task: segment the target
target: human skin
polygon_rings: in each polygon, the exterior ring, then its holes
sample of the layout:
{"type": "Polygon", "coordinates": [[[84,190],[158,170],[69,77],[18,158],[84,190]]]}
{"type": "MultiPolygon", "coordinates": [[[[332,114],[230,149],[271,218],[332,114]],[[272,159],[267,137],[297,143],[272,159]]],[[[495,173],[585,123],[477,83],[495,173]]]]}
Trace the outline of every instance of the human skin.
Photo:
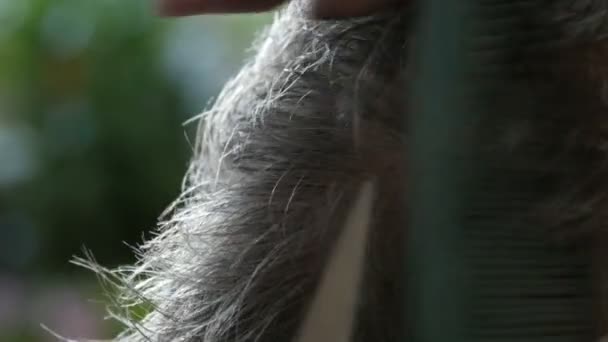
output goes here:
{"type": "MultiPolygon", "coordinates": [[[[168,16],[184,16],[201,14],[261,12],[270,10],[287,2],[286,0],[158,0],[158,10],[161,15],[168,16]]],[[[363,16],[375,13],[396,5],[403,4],[407,0],[312,0],[310,2],[311,16],[317,18],[339,18],[363,16]]]]}

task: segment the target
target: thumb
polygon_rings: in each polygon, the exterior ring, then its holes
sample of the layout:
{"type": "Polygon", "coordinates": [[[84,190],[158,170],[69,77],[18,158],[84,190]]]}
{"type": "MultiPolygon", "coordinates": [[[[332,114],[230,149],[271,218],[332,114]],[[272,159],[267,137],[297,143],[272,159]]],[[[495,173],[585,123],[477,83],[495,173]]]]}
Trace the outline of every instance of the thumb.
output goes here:
{"type": "Polygon", "coordinates": [[[230,13],[260,12],[269,10],[286,1],[284,0],[157,0],[157,8],[160,14],[164,16],[184,16],[200,14],[230,13]]]}
{"type": "Polygon", "coordinates": [[[314,18],[319,19],[337,19],[370,15],[386,9],[406,3],[407,0],[312,0],[312,9],[311,13],[314,18]]]}

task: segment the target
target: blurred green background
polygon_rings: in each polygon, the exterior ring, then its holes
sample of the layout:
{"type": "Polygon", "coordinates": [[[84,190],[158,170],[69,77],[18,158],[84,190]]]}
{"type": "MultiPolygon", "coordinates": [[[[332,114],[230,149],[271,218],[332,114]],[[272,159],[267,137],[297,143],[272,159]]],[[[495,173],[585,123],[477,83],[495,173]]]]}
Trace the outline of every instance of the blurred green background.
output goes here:
{"type": "Polygon", "coordinates": [[[254,35],[271,19],[269,15],[223,16],[166,20],[153,17],[150,0],[0,0],[0,341],[25,342],[58,340],[40,328],[41,323],[67,338],[108,339],[119,329],[113,321],[105,319],[104,295],[94,275],[69,263],[72,256],[82,256],[84,247],[90,249],[101,264],[110,267],[135,261],[130,246],[136,245],[154,228],[158,216],[178,194],[191,149],[189,141],[194,138],[195,125],[182,125],[186,120],[201,111],[242,64],[254,35]]]}

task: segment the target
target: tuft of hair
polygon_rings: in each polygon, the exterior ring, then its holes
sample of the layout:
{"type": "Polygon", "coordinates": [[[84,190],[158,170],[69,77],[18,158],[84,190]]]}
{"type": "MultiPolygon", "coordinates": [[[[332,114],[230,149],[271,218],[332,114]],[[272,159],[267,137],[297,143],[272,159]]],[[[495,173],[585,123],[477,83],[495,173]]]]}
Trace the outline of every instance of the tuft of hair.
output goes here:
{"type": "MultiPolygon", "coordinates": [[[[401,87],[392,86],[403,81],[405,67],[407,14],[378,16],[345,21],[313,21],[306,19],[304,5],[294,2],[279,13],[256,47],[257,53],[227,85],[212,107],[200,116],[199,136],[182,194],[163,216],[157,235],[140,248],[140,261],[137,265],[101,273],[118,287],[121,296],[115,304],[114,315],[129,327],[116,341],[288,341],[296,334],[322,272],[326,257],[337,238],[346,213],[361,185],[374,176],[395,174],[400,167],[403,143],[401,87]],[[139,305],[151,308],[151,313],[142,318],[129,316],[129,309],[139,305]]],[[[396,280],[383,276],[374,286],[382,287],[368,301],[386,302],[401,295],[396,280]]],[[[378,304],[373,321],[380,321],[392,314],[392,309],[378,304]]],[[[393,271],[369,270],[381,274],[397,273],[397,265],[384,265],[377,262],[374,267],[393,271]]],[[[388,196],[400,196],[398,181],[381,202],[401,202],[388,196]]],[[[389,338],[378,326],[377,341],[389,338]]],[[[394,260],[401,259],[398,249],[393,248],[394,260]]],[[[400,216],[401,206],[391,216],[400,216]]]]}
{"type": "MultiPolygon", "coordinates": [[[[256,45],[256,54],[226,86],[214,105],[200,116],[199,136],[180,198],[163,215],[156,236],[140,247],[138,264],[109,271],[88,265],[119,289],[112,314],[128,327],[115,341],[133,342],[140,341],[289,341],[295,336],[309,305],[329,254],[359,187],[370,178],[378,179],[377,189],[354,336],[355,341],[403,341],[403,281],[404,199],[407,129],[404,119],[410,98],[403,98],[412,72],[411,47],[413,10],[406,7],[368,17],[341,21],[313,21],[306,18],[303,1],[294,1],[279,13],[256,45]],[[149,307],[151,312],[139,318],[130,313],[135,306],[149,307]]],[[[587,231],[598,225],[597,214],[608,202],[592,185],[606,182],[604,129],[606,71],[599,61],[606,51],[603,39],[608,34],[606,0],[562,0],[538,11],[540,20],[547,19],[565,39],[549,57],[552,67],[545,71],[562,82],[542,95],[552,99],[574,99],[564,106],[557,102],[545,111],[570,123],[556,127],[540,124],[529,116],[508,124],[501,132],[505,149],[539,151],[521,146],[540,146],[544,157],[539,169],[546,174],[547,198],[532,207],[552,226],[587,231]],[[567,172],[555,172],[556,162],[577,166],[567,172]]],[[[518,162],[530,162],[523,153],[514,158],[518,162]]],[[[531,85],[522,91],[537,91],[531,85]]]]}

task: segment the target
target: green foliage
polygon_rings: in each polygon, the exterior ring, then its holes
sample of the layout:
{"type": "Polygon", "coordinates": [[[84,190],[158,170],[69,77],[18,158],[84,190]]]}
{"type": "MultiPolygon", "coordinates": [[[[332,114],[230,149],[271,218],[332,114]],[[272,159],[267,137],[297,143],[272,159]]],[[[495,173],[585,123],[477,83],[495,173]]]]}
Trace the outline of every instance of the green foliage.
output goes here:
{"type": "MultiPolygon", "coordinates": [[[[200,42],[192,42],[192,53],[199,56],[187,62],[206,63],[211,58],[223,62],[224,73],[206,79],[193,89],[195,104],[188,103],[178,79],[166,65],[167,46],[171,47],[171,25],[150,15],[149,1],[91,0],[20,0],[1,6],[0,18],[10,18],[8,29],[0,37],[0,156],[0,228],[9,235],[0,247],[21,246],[22,256],[10,247],[10,252],[0,253],[0,265],[21,272],[34,266],[40,271],[73,270],[66,262],[75,254],[81,254],[82,245],[90,248],[102,262],[112,264],[128,261],[131,251],[119,241],[140,242],[142,232],[154,227],[157,217],[177,194],[190,152],[183,125],[193,107],[200,110],[221,84],[243,58],[242,52],[259,23],[267,19],[259,16],[246,20],[236,17],[199,20],[200,34],[209,40],[202,57],[200,42]],[[17,138],[1,145],[3,132],[17,138]],[[19,146],[21,154],[15,156],[19,146]]],[[[193,126],[186,132],[192,136],[193,126]]]]}
{"type": "MultiPolygon", "coordinates": [[[[38,295],[54,298],[54,284],[62,284],[71,307],[89,311],[80,301],[79,293],[97,301],[104,300],[93,274],[68,264],[73,255],[81,255],[84,246],[92,251],[98,261],[107,266],[133,262],[133,252],[123,241],[135,246],[146,232],[155,227],[158,216],[178,194],[191,150],[187,136],[192,140],[195,127],[184,127],[182,123],[204,107],[241,63],[246,49],[259,27],[270,19],[266,15],[193,18],[174,21],[158,19],[151,15],[149,0],[20,0],[0,2],[0,144],[0,313],[0,341],[28,342],[53,340],[29,310],[39,305],[38,295]],[[9,308],[1,302],[10,297],[9,308]]],[[[102,322],[101,315],[96,325],[110,330],[103,336],[86,336],[92,338],[107,338],[117,331],[116,323],[102,322]]],[[[148,307],[132,308],[135,317],[144,315],[148,307]]],[[[60,316],[62,308],[51,308],[50,312],[60,316]]],[[[71,331],[57,331],[69,338],[71,331]]]]}
{"type": "Polygon", "coordinates": [[[84,245],[96,251],[99,258],[114,262],[123,261],[128,248],[118,252],[104,247],[122,240],[134,241],[142,230],[153,226],[155,217],[177,192],[187,158],[187,150],[181,126],[184,117],[177,114],[182,112],[179,96],[161,70],[159,56],[162,29],[133,2],[66,0],[48,1],[31,1],[20,26],[0,46],[0,55],[8,57],[2,64],[4,87],[12,88],[7,97],[15,97],[7,114],[0,122],[8,127],[19,127],[28,132],[30,159],[35,161],[28,181],[4,185],[2,213],[9,232],[24,229],[34,229],[39,249],[34,253],[39,257],[25,263],[43,269],[50,266],[67,265],[67,260],[84,245]]]}

